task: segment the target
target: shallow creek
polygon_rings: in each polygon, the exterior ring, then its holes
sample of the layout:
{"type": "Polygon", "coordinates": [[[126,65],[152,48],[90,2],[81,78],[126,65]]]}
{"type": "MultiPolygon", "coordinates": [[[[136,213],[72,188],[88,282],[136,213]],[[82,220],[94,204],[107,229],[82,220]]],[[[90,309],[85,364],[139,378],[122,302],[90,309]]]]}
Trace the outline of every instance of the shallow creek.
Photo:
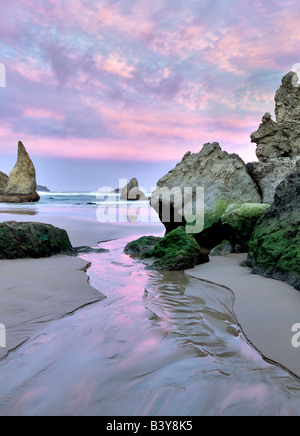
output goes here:
{"type": "Polygon", "coordinates": [[[124,254],[123,248],[133,237],[101,244],[109,252],[80,255],[85,260],[92,263],[87,272],[91,285],[103,293],[107,299],[83,308],[50,324],[0,363],[0,415],[76,415],[129,416],[144,415],[148,416],[245,415],[300,415],[300,381],[280,367],[267,361],[247,342],[233,312],[234,296],[230,290],[191,278],[182,273],[162,273],[145,270],[145,265],[124,254]]]}

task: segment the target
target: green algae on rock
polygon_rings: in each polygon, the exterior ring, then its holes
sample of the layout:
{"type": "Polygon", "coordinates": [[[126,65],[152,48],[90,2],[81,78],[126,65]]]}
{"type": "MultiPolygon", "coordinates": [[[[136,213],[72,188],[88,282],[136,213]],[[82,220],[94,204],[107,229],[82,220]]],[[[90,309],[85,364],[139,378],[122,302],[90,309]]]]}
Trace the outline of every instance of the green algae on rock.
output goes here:
{"type": "Polygon", "coordinates": [[[213,252],[214,255],[221,254],[228,254],[231,246],[231,252],[247,252],[249,240],[250,240],[255,226],[259,218],[269,209],[270,205],[258,203],[245,203],[243,204],[233,204],[229,205],[218,220],[217,222],[213,222],[211,226],[206,228],[203,232],[194,236],[200,246],[210,250],[217,248],[213,252]],[[223,246],[224,241],[226,241],[226,248],[224,253],[223,246]]]}
{"type": "Polygon", "coordinates": [[[178,271],[192,268],[197,265],[209,262],[209,256],[204,253],[192,235],[187,233],[184,227],[178,227],[178,228],[167,234],[161,241],[157,243],[153,249],[148,251],[142,255],[141,259],[149,259],[154,258],[154,261],[151,265],[147,266],[147,269],[161,270],[178,271]]]}
{"type": "Polygon", "coordinates": [[[47,224],[31,222],[27,223],[10,221],[8,222],[0,223],[0,259],[34,258],[48,257],[57,254],[76,254],[76,250],[72,246],[66,231],[47,224]]]}
{"type": "Polygon", "coordinates": [[[129,255],[142,255],[154,248],[156,244],[162,240],[163,239],[159,237],[149,236],[144,236],[136,240],[131,242],[127,244],[124,250],[125,253],[129,255]]]}
{"type": "Polygon", "coordinates": [[[230,240],[233,245],[239,245],[241,249],[247,252],[249,240],[250,240],[256,224],[259,219],[271,206],[267,204],[256,203],[246,203],[242,204],[233,204],[229,206],[221,217],[221,221],[224,231],[224,233],[230,236],[230,240]]]}
{"type": "Polygon", "coordinates": [[[278,187],[275,195],[274,202],[268,211],[261,217],[256,226],[249,244],[248,259],[248,265],[253,268],[253,273],[284,281],[300,290],[300,169],[294,173],[288,176],[278,187]]]}

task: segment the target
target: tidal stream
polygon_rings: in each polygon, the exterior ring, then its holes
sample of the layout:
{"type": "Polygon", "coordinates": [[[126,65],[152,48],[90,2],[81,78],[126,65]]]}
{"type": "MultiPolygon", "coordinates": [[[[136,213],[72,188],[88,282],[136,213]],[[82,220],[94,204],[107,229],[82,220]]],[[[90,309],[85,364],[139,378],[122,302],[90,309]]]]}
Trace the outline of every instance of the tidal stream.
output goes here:
{"type": "Polygon", "coordinates": [[[132,238],[103,243],[99,246],[110,250],[105,253],[93,253],[80,256],[93,265],[87,271],[91,285],[103,293],[107,299],[83,308],[63,318],[53,322],[0,362],[0,415],[101,416],[143,416],[278,415],[300,415],[300,381],[286,370],[265,360],[256,349],[249,344],[237,322],[234,312],[234,295],[230,290],[189,277],[183,273],[162,273],[145,270],[145,265],[123,253],[124,246],[132,238]]]}

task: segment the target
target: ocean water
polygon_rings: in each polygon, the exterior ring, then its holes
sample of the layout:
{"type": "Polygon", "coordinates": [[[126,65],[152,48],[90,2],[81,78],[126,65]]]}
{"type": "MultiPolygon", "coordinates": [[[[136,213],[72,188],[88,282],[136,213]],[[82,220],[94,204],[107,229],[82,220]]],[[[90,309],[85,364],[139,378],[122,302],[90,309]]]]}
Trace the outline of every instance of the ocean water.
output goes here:
{"type": "MultiPolygon", "coordinates": [[[[245,337],[234,312],[234,294],[228,289],[189,277],[183,272],[158,272],[145,270],[145,265],[135,258],[124,254],[125,244],[139,236],[132,235],[99,244],[107,252],[83,254],[79,257],[92,264],[88,273],[91,285],[107,296],[104,300],[79,310],[68,316],[44,326],[24,344],[0,361],[0,416],[56,415],[142,416],[283,416],[300,415],[300,380],[287,370],[264,358],[245,337]]],[[[74,193],[52,196],[56,200],[44,197],[38,205],[15,206],[10,210],[34,210],[38,213],[66,214],[70,211],[94,215],[100,204],[85,204],[94,196],[74,193]]],[[[145,201],[144,211],[147,216],[149,206],[145,201]]]]}
{"type": "MultiPolygon", "coordinates": [[[[149,223],[160,224],[159,218],[155,211],[149,206],[149,200],[129,201],[122,201],[119,194],[112,193],[86,192],[50,192],[52,193],[39,192],[41,198],[38,203],[8,204],[0,204],[0,221],[1,215],[5,215],[5,221],[10,214],[12,220],[17,217],[30,217],[25,220],[35,216],[34,221],[38,220],[38,217],[50,216],[57,217],[71,217],[75,218],[96,221],[100,223],[149,223]]],[[[149,199],[151,194],[147,194],[149,199]]]]}

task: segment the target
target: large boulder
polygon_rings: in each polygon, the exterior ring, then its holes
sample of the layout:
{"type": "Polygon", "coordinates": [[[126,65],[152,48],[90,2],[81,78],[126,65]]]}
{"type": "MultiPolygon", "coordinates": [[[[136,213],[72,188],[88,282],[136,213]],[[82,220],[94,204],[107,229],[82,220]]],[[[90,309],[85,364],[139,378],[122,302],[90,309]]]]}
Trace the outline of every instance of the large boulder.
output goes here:
{"type": "Polygon", "coordinates": [[[9,221],[0,224],[0,259],[33,258],[49,257],[49,256],[57,254],[76,254],[76,250],[72,246],[66,231],[47,224],[31,222],[27,223],[9,221]]]}
{"type": "Polygon", "coordinates": [[[290,284],[300,291],[300,169],[294,173],[290,175],[277,187],[273,203],[270,208],[262,217],[258,222],[254,230],[249,246],[248,259],[248,263],[253,269],[254,273],[284,281],[290,284]]]}
{"type": "Polygon", "coordinates": [[[14,168],[10,173],[8,182],[3,194],[0,197],[1,202],[13,203],[34,202],[39,201],[40,197],[36,191],[37,186],[36,181],[36,172],[33,164],[22,142],[18,142],[18,155],[17,162],[14,168]]]}
{"type": "Polygon", "coordinates": [[[230,154],[222,150],[219,144],[215,142],[205,144],[200,152],[193,154],[189,152],[185,155],[180,163],[166,175],[159,180],[157,184],[157,189],[152,193],[151,200],[151,205],[159,215],[161,220],[165,224],[167,231],[171,231],[175,228],[187,224],[182,212],[183,207],[181,199],[183,190],[188,187],[195,188],[204,188],[205,222],[206,227],[219,220],[229,204],[236,203],[260,203],[262,200],[256,184],[249,174],[245,164],[241,158],[235,154],[230,154]],[[169,220],[165,220],[162,213],[162,205],[166,205],[170,204],[171,211],[169,220]],[[170,198],[170,189],[174,195],[170,198]]]}
{"type": "Polygon", "coordinates": [[[153,259],[153,263],[146,267],[148,269],[161,270],[176,271],[188,269],[192,268],[197,265],[209,262],[209,256],[205,253],[202,250],[192,235],[187,233],[184,227],[178,227],[178,228],[167,234],[161,241],[157,243],[153,249],[148,251],[141,256],[141,259],[153,259]]]}

